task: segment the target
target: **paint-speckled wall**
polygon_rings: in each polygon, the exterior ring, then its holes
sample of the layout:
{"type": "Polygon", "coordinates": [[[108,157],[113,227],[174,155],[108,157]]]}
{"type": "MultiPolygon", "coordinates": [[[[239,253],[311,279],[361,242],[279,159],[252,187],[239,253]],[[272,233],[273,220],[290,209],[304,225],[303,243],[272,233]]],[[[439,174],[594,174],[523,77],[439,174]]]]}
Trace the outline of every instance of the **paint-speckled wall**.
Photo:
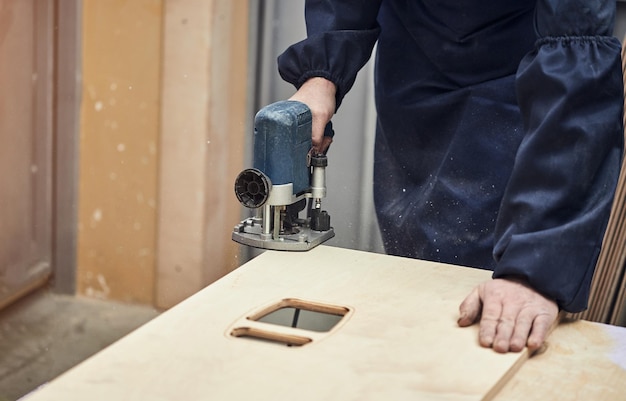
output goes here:
{"type": "Polygon", "coordinates": [[[91,0],[83,2],[83,79],[80,136],[79,228],[78,239],[78,292],[91,296],[152,304],[154,300],[157,190],[157,149],[159,129],[161,35],[163,12],[161,0],[91,0]]]}

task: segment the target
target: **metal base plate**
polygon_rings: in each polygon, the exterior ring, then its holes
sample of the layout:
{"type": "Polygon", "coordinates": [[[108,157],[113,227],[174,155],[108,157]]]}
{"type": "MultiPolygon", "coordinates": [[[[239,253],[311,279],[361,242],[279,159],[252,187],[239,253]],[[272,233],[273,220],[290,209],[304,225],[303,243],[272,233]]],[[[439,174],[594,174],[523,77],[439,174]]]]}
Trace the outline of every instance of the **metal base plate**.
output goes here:
{"type": "Polygon", "coordinates": [[[285,251],[306,251],[313,248],[331,238],[335,235],[333,228],[327,231],[314,231],[307,227],[299,227],[299,231],[297,234],[281,235],[278,239],[274,239],[269,235],[262,233],[262,227],[259,225],[248,225],[245,221],[236,226],[232,234],[232,239],[239,243],[250,246],[263,249],[285,251]]]}

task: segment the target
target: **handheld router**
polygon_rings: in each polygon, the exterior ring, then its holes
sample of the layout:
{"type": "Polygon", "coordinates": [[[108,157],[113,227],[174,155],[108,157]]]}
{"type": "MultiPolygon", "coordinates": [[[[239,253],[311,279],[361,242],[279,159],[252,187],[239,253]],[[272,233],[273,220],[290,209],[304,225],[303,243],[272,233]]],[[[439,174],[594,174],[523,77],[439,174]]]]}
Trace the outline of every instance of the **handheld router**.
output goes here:
{"type": "Polygon", "coordinates": [[[253,168],[244,169],[236,178],[234,188],[236,197],[242,205],[255,210],[256,214],[235,226],[232,235],[234,241],[257,248],[292,251],[306,251],[333,237],[334,231],[330,224],[330,215],[321,209],[321,201],[326,195],[325,169],[327,165],[327,156],[312,151],[311,130],[312,117],[309,109],[305,104],[295,101],[279,101],[263,108],[256,114],[254,122],[254,137],[253,168]],[[306,217],[300,217],[300,212],[306,209],[306,217]]]}

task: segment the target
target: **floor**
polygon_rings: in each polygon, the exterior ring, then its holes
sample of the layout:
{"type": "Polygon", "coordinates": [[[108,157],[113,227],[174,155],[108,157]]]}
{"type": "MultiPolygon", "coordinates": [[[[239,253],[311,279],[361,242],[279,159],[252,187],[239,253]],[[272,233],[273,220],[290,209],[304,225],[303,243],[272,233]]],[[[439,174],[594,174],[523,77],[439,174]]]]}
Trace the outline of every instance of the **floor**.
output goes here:
{"type": "Polygon", "coordinates": [[[43,288],[0,311],[0,401],[14,401],[67,370],[158,315],[158,311],[149,307],[125,304],[82,297],[54,294],[43,288]]]}

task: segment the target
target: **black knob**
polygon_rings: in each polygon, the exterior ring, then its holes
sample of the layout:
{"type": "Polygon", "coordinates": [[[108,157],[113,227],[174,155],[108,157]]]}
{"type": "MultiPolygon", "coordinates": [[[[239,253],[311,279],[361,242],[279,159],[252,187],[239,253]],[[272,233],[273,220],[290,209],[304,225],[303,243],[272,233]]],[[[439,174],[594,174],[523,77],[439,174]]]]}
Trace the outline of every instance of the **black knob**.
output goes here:
{"type": "Polygon", "coordinates": [[[236,178],[234,188],[236,196],[240,203],[246,207],[251,208],[257,208],[263,206],[269,197],[271,186],[271,182],[265,174],[259,170],[255,169],[246,169],[239,174],[236,178]]]}

